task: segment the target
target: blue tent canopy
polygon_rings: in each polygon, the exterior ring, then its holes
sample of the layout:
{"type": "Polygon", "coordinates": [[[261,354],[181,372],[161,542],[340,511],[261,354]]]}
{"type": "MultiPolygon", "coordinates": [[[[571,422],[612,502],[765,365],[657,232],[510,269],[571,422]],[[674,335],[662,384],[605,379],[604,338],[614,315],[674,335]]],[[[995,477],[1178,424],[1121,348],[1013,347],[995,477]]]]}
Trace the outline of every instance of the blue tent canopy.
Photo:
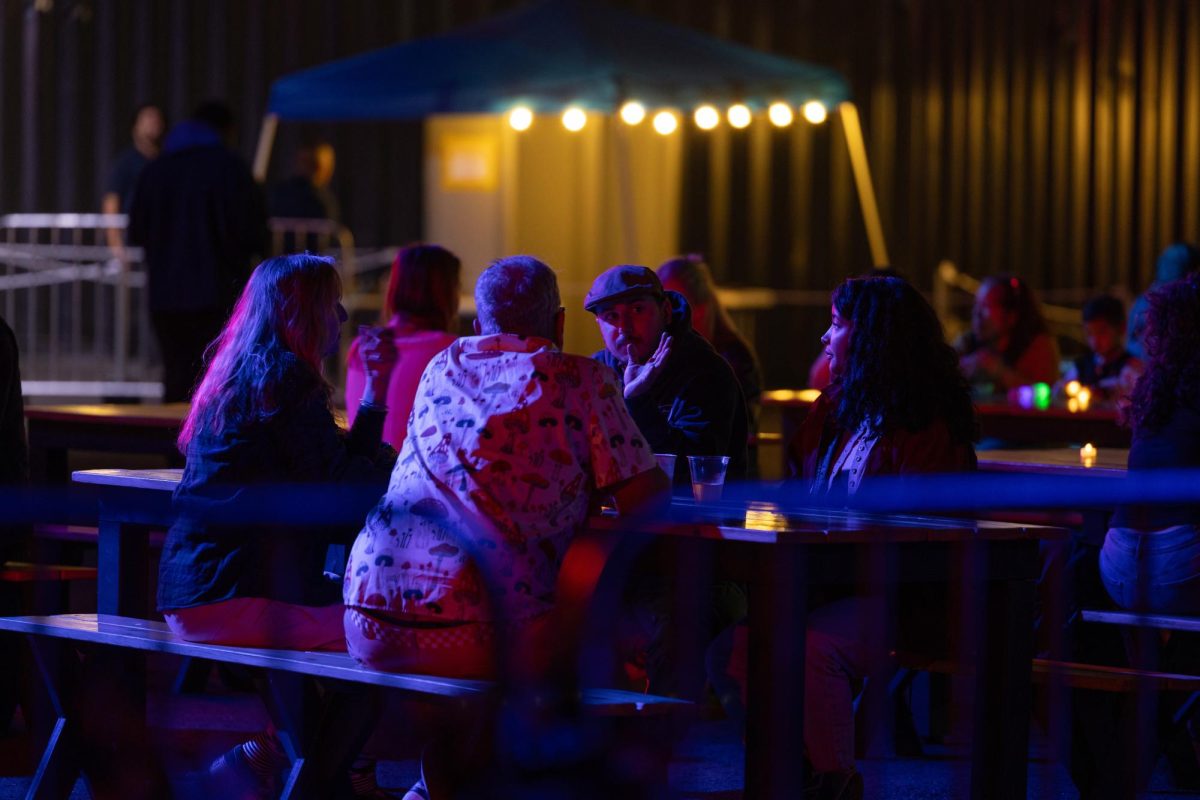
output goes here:
{"type": "Polygon", "coordinates": [[[278,79],[271,88],[268,112],[280,118],[300,120],[419,118],[437,113],[500,113],[520,103],[536,111],[557,112],[570,103],[594,110],[613,111],[625,100],[637,100],[648,106],[688,108],[705,103],[726,104],[740,101],[756,109],[781,100],[796,105],[815,99],[831,108],[850,97],[845,79],[834,70],[776,56],[590,0],[542,0],[444,35],[416,40],[332,62],[278,79]]]}

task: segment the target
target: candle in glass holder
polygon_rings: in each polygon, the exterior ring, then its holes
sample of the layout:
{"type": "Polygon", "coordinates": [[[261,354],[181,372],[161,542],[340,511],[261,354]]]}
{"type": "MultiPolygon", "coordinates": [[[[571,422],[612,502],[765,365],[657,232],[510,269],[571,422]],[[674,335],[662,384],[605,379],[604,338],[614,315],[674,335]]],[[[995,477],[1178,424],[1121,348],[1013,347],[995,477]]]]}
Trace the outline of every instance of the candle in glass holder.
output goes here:
{"type": "Polygon", "coordinates": [[[1077,399],[1080,411],[1087,411],[1090,402],[1091,394],[1090,390],[1086,387],[1082,387],[1077,394],[1075,399],[1077,399]]]}
{"type": "Polygon", "coordinates": [[[1067,408],[1070,413],[1076,413],[1080,410],[1079,407],[1079,402],[1077,397],[1072,396],[1068,398],[1067,403],[1067,408]]]}
{"type": "Polygon", "coordinates": [[[1067,383],[1064,388],[1065,394],[1068,397],[1073,398],[1077,396],[1082,387],[1081,383],[1075,379],[1067,383]]]}
{"type": "Polygon", "coordinates": [[[1090,443],[1086,443],[1080,450],[1080,459],[1083,466],[1087,468],[1094,466],[1097,456],[1097,449],[1090,443]]]}

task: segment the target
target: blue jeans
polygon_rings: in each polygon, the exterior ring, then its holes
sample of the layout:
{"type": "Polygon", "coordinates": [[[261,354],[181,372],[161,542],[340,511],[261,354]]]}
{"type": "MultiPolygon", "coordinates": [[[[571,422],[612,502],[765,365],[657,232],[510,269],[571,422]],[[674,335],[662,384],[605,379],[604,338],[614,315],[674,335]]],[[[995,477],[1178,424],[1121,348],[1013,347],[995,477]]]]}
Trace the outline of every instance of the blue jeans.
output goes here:
{"type": "Polygon", "coordinates": [[[1193,525],[1184,525],[1148,532],[1127,528],[1111,528],[1107,533],[1100,555],[1100,572],[1105,587],[1117,605],[1125,609],[1161,613],[1200,614],[1200,528],[1193,525]]]}

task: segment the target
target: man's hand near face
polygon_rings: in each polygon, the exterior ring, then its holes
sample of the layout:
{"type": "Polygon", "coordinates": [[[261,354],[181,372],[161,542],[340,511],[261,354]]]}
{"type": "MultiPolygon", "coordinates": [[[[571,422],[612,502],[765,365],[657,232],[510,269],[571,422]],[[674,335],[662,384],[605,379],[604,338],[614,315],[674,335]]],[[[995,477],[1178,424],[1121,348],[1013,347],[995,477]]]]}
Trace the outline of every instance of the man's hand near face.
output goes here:
{"type": "Polygon", "coordinates": [[[661,336],[656,350],[644,364],[635,363],[630,357],[624,372],[624,396],[626,400],[632,399],[648,391],[664,368],[670,352],[672,339],[670,335],[664,332],[661,336]]]}

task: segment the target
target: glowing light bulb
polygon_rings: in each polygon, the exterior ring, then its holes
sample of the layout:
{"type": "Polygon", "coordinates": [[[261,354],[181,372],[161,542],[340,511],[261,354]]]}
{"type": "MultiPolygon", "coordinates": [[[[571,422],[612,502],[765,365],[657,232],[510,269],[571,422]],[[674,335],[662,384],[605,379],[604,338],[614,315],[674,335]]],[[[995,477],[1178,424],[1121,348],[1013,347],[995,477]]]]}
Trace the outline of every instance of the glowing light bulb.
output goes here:
{"type": "Polygon", "coordinates": [[[653,124],[655,131],[662,135],[668,135],[674,132],[678,126],[678,120],[676,116],[673,112],[664,110],[657,113],[653,119],[653,124]]]}
{"type": "Polygon", "coordinates": [[[736,104],[729,107],[727,111],[727,119],[730,125],[738,130],[747,127],[753,118],[749,108],[743,104],[736,104]]]}
{"type": "Polygon", "coordinates": [[[794,114],[791,108],[788,104],[781,102],[777,102],[770,105],[768,109],[768,116],[773,125],[780,127],[786,127],[793,123],[794,118],[794,114]]]}
{"type": "Polygon", "coordinates": [[[562,124],[568,131],[577,132],[583,129],[586,124],[587,119],[586,114],[583,110],[577,107],[570,107],[563,112],[562,119],[562,124]]]}
{"type": "Polygon", "coordinates": [[[533,119],[533,112],[528,108],[523,106],[519,106],[512,109],[508,116],[508,120],[510,127],[517,131],[525,131],[531,126],[533,119]]]}
{"type": "Polygon", "coordinates": [[[704,130],[712,130],[719,124],[720,116],[716,108],[710,105],[703,105],[696,109],[693,116],[695,124],[700,128],[704,130]]]}
{"type": "Polygon", "coordinates": [[[802,112],[806,120],[813,124],[819,124],[825,121],[827,117],[827,110],[821,102],[813,100],[806,103],[802,108],[802,112]]]}
{"type": "Polygon", "coordinates": [[[646,113],[645,107],[642,104],[634,101],[624,103],[619,112],[622,119],[626,124],[633,125],[639,124],[645,119],[646,113]]]}

